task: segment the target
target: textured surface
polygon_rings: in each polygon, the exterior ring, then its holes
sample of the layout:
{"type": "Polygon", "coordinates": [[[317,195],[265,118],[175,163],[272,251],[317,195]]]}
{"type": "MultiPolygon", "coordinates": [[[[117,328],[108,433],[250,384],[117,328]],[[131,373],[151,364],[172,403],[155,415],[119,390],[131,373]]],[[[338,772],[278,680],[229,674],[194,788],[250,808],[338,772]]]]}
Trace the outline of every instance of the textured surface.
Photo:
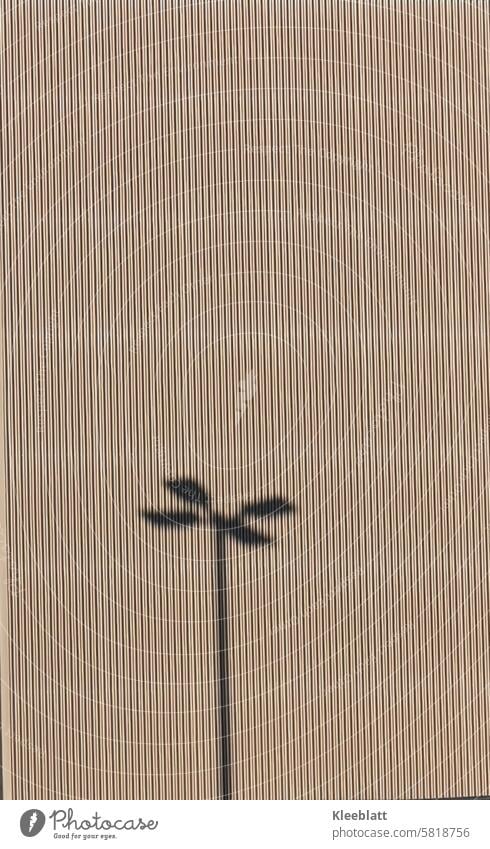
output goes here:
{"type": "Polygon", "coordinates": [[[209,798],[218,795],[217,697],[213,535],[205,528],[164,531],[143,523],[141,510],[177,507],[164,481],[182,475],[196,477],[226,514],[249,499],[280,495],[294,502],[295,514],[269,522],[274,546],[252,552],[228,543],[233,797],[238,798],[400,798],[481,795],[489,793],[489,448],[488,303],[489,299],[488,90],[489,13],[478,3],[199,2],[5,2],[2,27],[3,129],[3,290],[6,504],[3,547],[2,724],[5,794],[14,798],[209,798]]]}

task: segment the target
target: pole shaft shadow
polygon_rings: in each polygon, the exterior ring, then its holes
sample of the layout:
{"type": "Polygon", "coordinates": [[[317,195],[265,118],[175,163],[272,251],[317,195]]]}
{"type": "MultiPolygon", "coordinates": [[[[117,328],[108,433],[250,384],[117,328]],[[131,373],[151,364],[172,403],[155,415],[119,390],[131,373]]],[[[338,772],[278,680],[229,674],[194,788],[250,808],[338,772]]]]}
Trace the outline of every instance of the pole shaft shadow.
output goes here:
{"type": "Polygon", "coordinates": [[[231,767],[230,712],[230,698],[228,628],[228,609],[226,563],[225,554],[225,534],[222,530],[216,529],[216,584],[217,602],[218,656],[219,706],[219,755],[221,766],[221,776],[220,799],[227,800],[231,799],[231,767]]]}

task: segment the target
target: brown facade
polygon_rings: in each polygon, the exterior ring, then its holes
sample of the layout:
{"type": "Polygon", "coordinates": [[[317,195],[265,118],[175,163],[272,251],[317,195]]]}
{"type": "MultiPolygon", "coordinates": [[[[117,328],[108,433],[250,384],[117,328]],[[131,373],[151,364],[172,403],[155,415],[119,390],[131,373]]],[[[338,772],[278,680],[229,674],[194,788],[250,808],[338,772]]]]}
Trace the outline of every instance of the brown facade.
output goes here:
{"type": "Polygon", "coordinates": [[[3,106],[3,369],[5,528],[2,550],[2,737],[5,793],[8,798],[213,798],[219,795],[218,699],[214,534],[204,525],[172,531],[145,523],[143,511],[179,507],[165,482],[184,476],[201,482],[222,514],[231,515],[252,499],[283,496],[295,506],[292,514],[254,522],[254,528],[275,538],[273,545],[250,550],[228,536],[227,547],[231,706],[232,794],[234,798],[402,798],[485,795],[490,791],[488,720],[490,703],[489,608],[489,202],[488,85],[489,11],[476,2],[163,2],[39,2],[3,4],[2,77],[8,93],[3,106]]]}

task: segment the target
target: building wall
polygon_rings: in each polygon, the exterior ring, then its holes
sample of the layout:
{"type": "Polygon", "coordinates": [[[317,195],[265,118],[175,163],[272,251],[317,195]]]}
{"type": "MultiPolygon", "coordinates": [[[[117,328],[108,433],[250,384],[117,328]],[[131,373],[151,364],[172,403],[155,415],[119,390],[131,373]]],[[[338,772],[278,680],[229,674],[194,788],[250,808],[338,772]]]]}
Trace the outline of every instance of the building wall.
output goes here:
{"type": "Polygon", "coordinates": [[[488,194],[488,11],[480,3],[164,2],[9,3],[2,36],[4,155],[3,165],[5,522],[3,545],[2,725],[5,796],[12,798],[210,798],[218,796],[215,540],[208,526],[165,531],[144,522],[144,510],[178,508],[165,481],[193,477],[209,492],[214,507],[230,517],[253,499],[282,496],[294,505],[293,514],[257,521],[256,529],[273,536],[273,545],[251,551],[228,539],[229,625],[232,708],[232,791],[235,798],[400,798],[489,795],[489,563],[488,194]]]}

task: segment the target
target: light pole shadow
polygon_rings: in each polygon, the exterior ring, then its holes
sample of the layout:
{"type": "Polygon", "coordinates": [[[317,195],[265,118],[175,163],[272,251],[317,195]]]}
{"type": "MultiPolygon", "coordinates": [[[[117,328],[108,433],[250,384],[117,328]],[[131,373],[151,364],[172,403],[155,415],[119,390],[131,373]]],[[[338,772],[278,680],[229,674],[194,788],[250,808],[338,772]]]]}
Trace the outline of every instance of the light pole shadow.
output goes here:
{"type": "Polygon", "coordinates": [[[220,799],[229,801],[232,797],[231,762],[231,743],[229,647],[228,580],[226,557],[226,538],[230,537],[249,549],[255,549],[272,544],[273,540],[253,527],[250,523],[258,519],[275,518],[293,512],[293,507],[286,499],[275,497],[249,502],[231,518],[212,510],[209,496],[203,487],[191,479],[169,480],[166,486],[186,505],[186,509],[167,512],[151,510],[142,513],[146,521],[162,529],[176,530],[200,524],[213,529],[215,534],[215,578],[217,641],[218,714],[218,736],[220,773],[219,777],[220,799]]]}

